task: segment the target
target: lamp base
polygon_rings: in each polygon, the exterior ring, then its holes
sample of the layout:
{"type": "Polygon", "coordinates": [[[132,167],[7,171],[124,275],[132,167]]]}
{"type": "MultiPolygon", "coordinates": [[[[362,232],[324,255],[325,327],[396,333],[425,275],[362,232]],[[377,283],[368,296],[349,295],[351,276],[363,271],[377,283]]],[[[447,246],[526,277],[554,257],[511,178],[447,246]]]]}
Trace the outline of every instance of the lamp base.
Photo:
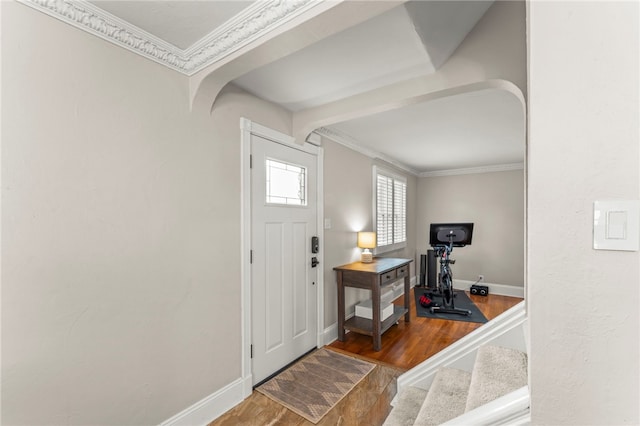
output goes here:
{"type": "Polygon", "coordinates": [[[364,263],[372,263],[373,261],[373,254],[370,252],[363,252],[361,256],[361,262],[364,263]]]}

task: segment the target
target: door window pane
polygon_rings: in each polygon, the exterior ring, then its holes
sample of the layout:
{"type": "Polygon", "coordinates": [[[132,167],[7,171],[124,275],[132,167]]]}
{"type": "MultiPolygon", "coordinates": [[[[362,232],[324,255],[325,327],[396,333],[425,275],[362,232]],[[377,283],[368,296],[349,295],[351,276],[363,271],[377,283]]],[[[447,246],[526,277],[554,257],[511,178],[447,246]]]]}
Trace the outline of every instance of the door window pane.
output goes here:
{"type": "Polygon", "coordinates": [[[266,204],[273,204],[298,205],[307,206],[306,193],[306,168],[301,166],[287,163],[271,159],[266,159],[266,204]]]}

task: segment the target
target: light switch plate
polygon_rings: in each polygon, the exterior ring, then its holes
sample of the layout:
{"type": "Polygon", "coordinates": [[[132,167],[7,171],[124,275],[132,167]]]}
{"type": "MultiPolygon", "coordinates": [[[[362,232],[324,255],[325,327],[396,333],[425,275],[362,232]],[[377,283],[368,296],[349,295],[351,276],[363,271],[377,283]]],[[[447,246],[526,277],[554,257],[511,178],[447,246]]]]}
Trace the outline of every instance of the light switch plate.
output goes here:
{"type": "Polygon", "coordinates": [[[636,251],[640,250],[640,200],[603,200],[594,202],[593,248],[599,250],[609,250],[636,251]]]}

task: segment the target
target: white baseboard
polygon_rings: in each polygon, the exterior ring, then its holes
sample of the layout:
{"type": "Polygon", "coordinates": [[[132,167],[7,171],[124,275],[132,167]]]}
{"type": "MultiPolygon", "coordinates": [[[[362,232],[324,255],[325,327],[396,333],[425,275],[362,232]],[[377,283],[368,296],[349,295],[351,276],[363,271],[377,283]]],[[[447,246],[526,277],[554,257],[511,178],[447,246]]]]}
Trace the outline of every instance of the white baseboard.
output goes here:
{"type": "MultiPolygon", "coordinates": [[[[483,282],[477,284],[487,286],[489,289],[489,294],[493,294],[514,297],[524,298],[524,287],[513,286],[509,285],[488,283],[483,282]]],[[[454,289],[464,290],[468,291],[472,285],[476,283],[475,281],[471,281],[454,279],[454,289]]]]}
{"type": "Polygon", "coordinates": [[[328,327],[324,329],[322,341],[324,345],[328,345],[337,340],[338,333],[337,330],[337,323],[333,323],[328,327]]]}
{"type": "Polygon", "coordinates": [[[237,405],[244,400],[243,393],[243,389],[245,385],[243,380],[240,378],[201,400],[160,424],[160,426],[181,426],[206,425],[237,405]]]}

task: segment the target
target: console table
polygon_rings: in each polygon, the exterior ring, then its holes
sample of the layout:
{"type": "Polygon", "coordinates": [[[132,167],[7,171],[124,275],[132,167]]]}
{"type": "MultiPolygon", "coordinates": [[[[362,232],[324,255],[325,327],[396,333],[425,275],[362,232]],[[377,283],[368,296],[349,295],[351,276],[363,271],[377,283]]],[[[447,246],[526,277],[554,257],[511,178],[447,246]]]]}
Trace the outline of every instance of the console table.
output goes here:
{"type": "Polygon", "coordinates": [[[405,322],[410,322],[410,287],[409,264],[414,260],[398,258],[375,258],[372,263],[355,262],[333,268],[337,273],[338,295],[338,340],[344,341],[346,330],[372,336],[374,351],[379,351],[381,347],[381,335],[393,325],[404,315],[405,322]],[[372,320],[354,316],[345,322],[345,287],[353,287],[371,290],[372,300],[372,320]],[[384,321],[380,321],[382,288],[400,279],[404,277],[404,307],[394,306],[394,313],[384,321]]]}

